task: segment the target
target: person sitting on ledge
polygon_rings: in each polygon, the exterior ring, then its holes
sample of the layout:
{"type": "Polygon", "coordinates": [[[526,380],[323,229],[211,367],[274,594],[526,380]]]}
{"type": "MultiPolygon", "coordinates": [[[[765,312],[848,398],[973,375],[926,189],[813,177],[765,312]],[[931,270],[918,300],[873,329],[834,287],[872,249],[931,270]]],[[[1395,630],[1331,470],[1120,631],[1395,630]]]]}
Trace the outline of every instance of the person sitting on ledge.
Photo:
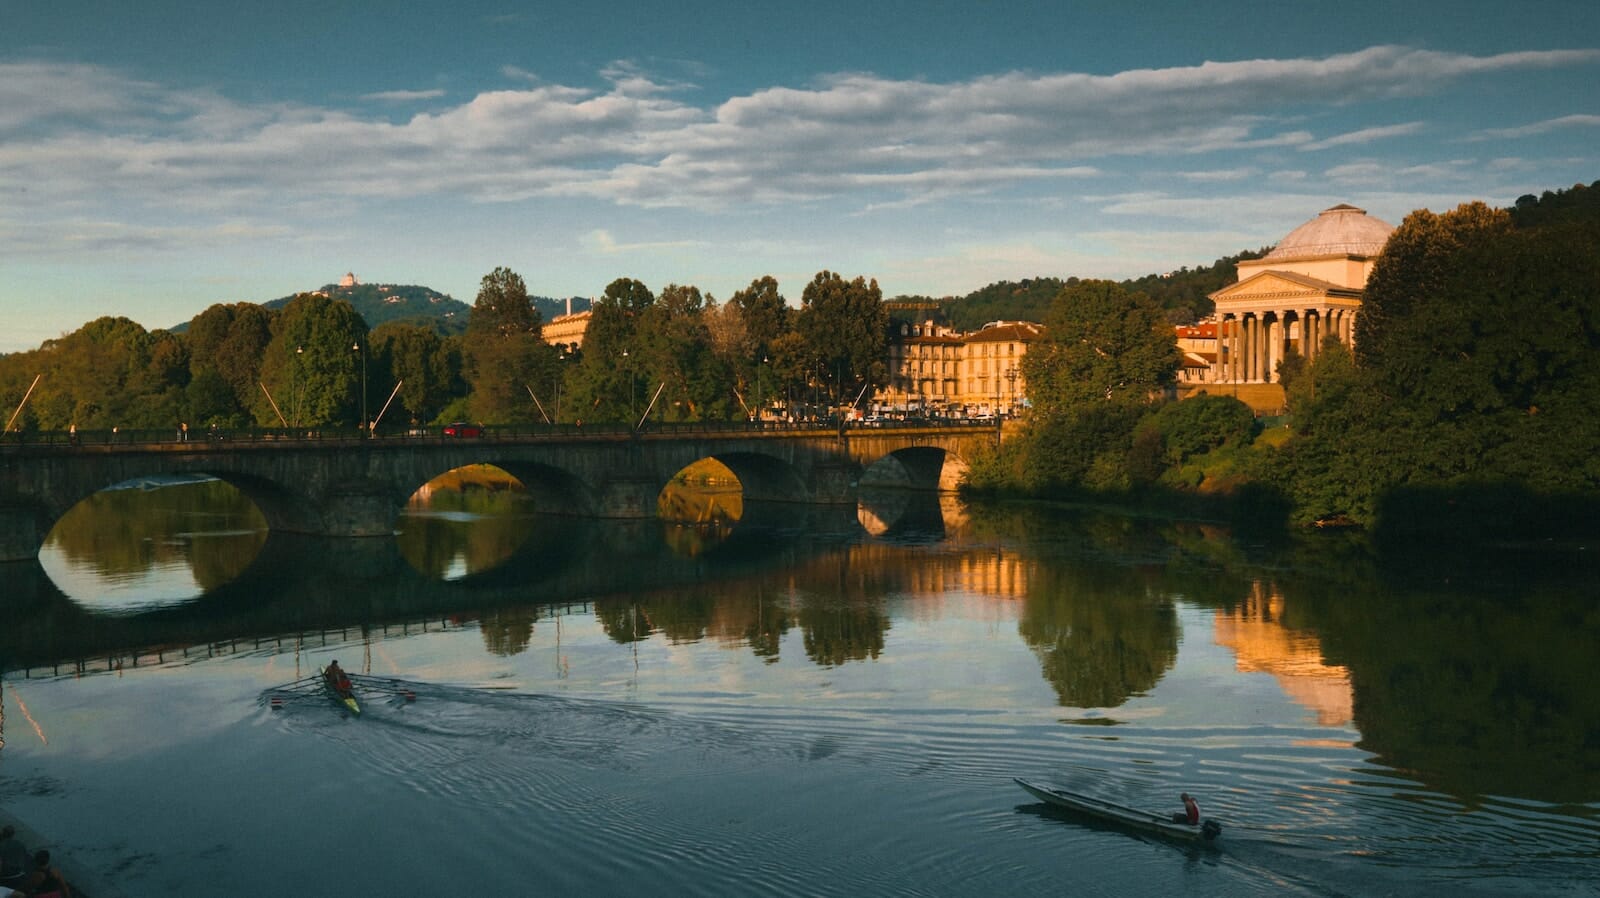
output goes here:
{"type": "Polygon", "coordinates": [[[50,865],[50,853],[46,850],[38,850],[33,857],[33,871],[25,880],[20,890],[23,894],[36,898],[71,898],[71,891],[60,871],[50,865]]]}

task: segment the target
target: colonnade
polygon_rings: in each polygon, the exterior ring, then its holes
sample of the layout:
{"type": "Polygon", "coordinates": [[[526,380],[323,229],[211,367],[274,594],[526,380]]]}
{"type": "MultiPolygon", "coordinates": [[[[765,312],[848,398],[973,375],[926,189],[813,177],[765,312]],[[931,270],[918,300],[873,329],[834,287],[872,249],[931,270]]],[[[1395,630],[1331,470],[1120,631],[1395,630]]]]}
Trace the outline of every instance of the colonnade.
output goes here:
{"type": "Polygon", "coordinates": [[[1353,346],[1355,308],[1270,310],[1224,313],[1218,327],[1218,350],[1214,380],[1238,383],[1268,383],[1276,381],[1276,370],[1291,348],[1308,360],[1314,359],[1320,346],[1329,335],[1336,335],[1345,346],[1353,346]]]}

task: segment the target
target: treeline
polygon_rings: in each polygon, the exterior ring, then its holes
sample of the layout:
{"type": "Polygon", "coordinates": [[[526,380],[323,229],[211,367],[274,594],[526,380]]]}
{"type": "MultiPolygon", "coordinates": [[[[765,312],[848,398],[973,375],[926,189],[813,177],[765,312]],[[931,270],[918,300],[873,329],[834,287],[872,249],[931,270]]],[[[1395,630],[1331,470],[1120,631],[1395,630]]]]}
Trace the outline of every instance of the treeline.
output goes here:
{"type": "Polygon", "coordinates": [[[1241,402],[1224,396],[1164,402],[1178,363],[1163,308],[1148,295],[1108,281],[1066,285],[1050,307],[1046,337],[1023,362],[1034,410],[1024,434],[972,468],[971,487],[979,491],[1135,501],[1196,501],[1219,496],[1252,514],[1270,508],[1298,523],[1358,523],[1391,533],[1470,528],[1503,533],[1595,532],[1600,487],[1600,253],[1600,184],[1521,199],[1511,211],[1470,203],[1448,213],[1414,212],[1395,230],[1375,265],[1357,322],[1354,354],[1332,338],[1310,362],[1291,354],[1276,371],[1288,394],[1288,419],[1264,431],[1241,402]]]}
{"type": "MultiPolygon", "coordinates": [[[[1063,289],[1083,283],[1083,279],[1043,277],[993,283],[962,297],[897,296],[895,302],[917,302],[937,306],[944,321],[959,331],[974,332],[990,322],[1005,320],[1043,322],[1054,301],[1063,289]]],[[[1191,324],[1215,311],[1210,295],[1235,281],[1238,261],[1262,258],[1272,247],[1265,247],[1217,259],[1209,265],[1124,280],[1119,283],[1126,290],[1142,293],[1151,298],[1171,324],[1191,324]]]]}
{"type": "Polygon", "coordinates": [[[460,334],[441,333],[436,321],[394,320],[372,327],[337,290],[299,294],[277,308],[247,303],[213,305],[176,331],[149,331],[125,317],[102,317],[35,350],[0,356],[0,395],[11,412],[28,396],[13,430],[289,427],[353,427],[380,417],[386,429],[463,419],[493,424],[636,421],[646,413],[663,422],[750,419],[761,406],[816,413],[847,402],[884,380],[888,321],[877,282],[821,271],[805,286],[798,308],[792,308],[773,277],[760,277],[722,304],[693,286],[670,284],[657,294],[636,279],[617,279],[596,302],[582,350],[570,352],[542,340],[544,316],[518,274],[501,267],[485,276],[460,334]]]}

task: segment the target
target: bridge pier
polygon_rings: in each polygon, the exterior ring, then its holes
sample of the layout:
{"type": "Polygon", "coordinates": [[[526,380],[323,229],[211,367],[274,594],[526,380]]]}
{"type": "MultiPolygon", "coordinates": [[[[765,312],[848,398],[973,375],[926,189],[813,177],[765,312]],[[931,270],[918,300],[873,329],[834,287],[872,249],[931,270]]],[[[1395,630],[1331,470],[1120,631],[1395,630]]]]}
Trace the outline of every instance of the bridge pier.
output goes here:
{"type": "Polygon", "coordinates": [[[35,560],[48,533],[49,523],[39,509],[29,505],[8,503],[0,505],[0,562],[35,560]]]}
{"type": "Polygon", "coordinates": [[[812,501],[818,504],[854,506],[857,501],[859,481],[862,471],[859,465],[849,461],[819,461],[811,467],[812,501]]]}
{"type": "Polygon", "coordinates": [[[596,516],[604,518],[629,519],[654,518],[657,514],[658,498],[663,485],[650,476],[625,476],[611,477],[601,484],[597,492],[596,516]]]}
{"type": "Polygon", "coordinates": [[[397,530],[399,508],[403,501],[397,502],[390,489],[375,483],[344,484],[323,495],[318,503],[321,513],[321,535],[344,537],[392,536],[397,530]]]}

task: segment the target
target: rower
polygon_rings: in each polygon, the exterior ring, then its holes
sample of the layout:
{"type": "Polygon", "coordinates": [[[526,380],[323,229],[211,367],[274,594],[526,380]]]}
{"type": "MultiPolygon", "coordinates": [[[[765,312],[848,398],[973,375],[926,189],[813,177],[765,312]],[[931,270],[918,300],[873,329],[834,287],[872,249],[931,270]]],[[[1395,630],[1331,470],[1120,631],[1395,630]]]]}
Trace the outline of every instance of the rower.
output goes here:
{"type": "Polygon", "coordinates": [[[347,674],[339,665],[336,659],[331,661],[324,671],[324,676],[330,686],[343,695],[351,691],[351,682],[347,674]]]}

